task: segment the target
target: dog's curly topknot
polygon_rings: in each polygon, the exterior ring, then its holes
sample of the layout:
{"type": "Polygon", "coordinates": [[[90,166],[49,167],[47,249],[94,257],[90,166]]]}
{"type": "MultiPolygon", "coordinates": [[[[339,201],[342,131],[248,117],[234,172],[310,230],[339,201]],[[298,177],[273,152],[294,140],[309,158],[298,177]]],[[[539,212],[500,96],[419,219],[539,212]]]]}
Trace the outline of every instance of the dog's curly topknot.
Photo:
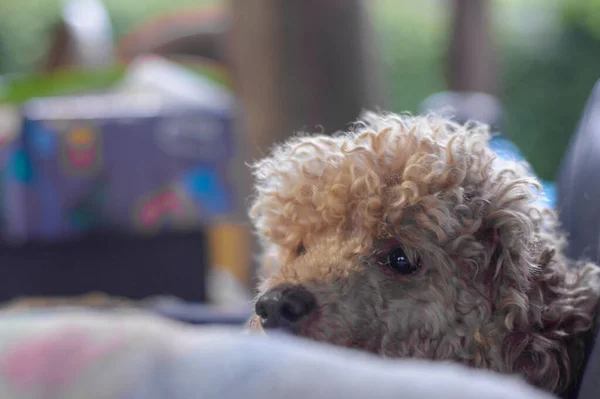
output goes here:
{"type": "Polygon", "coordinates": [[[479,124],[458,125],[443,118],[369,114],[349,133],[333,136],[298,136],[275,148],[272,154],[255,165],[256,193],[250,215],[265,248],[265,278],[260,288],[262,293],[279,284],[301,284],[317,298],[318,311],[301,329],[301,335],[317,340],[361,348],[392,357],[416,357],[452,360],[478,367],[522,375],[535,384],[555,392],[565,389],[580,366],[583,352],[582,335],[592,328],[598,294],[598,271],[595,265],[569,262],[563,255],[564,240],[552,211],[541,207],[536,201],[539,185],[524,165],[498,159],[488,147],[489,129],[479,124]],[[377,262],[378,254],[389,248],[390,240],[423,270],[408,278],[396,276],[377,262]]]}

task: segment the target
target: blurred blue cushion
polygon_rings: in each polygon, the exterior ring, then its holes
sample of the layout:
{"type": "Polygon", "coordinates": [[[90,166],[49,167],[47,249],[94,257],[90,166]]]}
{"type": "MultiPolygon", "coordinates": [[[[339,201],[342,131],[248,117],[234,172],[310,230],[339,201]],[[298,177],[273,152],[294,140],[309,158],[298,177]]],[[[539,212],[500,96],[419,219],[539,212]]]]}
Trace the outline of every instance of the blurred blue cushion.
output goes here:
{"type": "MultiPolygon", "coordinates": [[[[498,135],[491,138],[490,143],[489,143],[491,150],[495,152],[500,158],[520,162],[525,162],[526,160],[524,156],[516,145],[505,137],[498,135]]],[[[556,183],[537,178],[542,185],[542,191],[538,202],[543,205],[548,207],[555,208],[556,204],[556,183]]]]}

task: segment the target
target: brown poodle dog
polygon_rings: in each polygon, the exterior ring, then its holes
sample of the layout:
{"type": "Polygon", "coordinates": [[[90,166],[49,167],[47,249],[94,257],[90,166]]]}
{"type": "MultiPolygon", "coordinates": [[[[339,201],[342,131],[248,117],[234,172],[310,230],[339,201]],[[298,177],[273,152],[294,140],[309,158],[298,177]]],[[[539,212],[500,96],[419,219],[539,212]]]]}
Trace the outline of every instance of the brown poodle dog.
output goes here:
{"type": "Polygon", "coordinates": [[[256,196],[250,214],[264,246],[264,276],[250,325],[254,329],[280,328],[311,339],[367,350],[388,357],[413,357],[455,361],[472,366],[521,375],[536,385],[559,394],[575,381],[584,361],[586,335],[593,331],[600,286],[600,272],[595,265],[569,262],[563,255],[564,241],[552,212],[535,203],[539,185],[523,165],[497,159],[488,146],[488,128],[477,124],[459,125],[441,118],[369,114],[349,133],[332,137],[320,136],[299,136],[276,148],[270,156],[255,164],[256,196]]]}

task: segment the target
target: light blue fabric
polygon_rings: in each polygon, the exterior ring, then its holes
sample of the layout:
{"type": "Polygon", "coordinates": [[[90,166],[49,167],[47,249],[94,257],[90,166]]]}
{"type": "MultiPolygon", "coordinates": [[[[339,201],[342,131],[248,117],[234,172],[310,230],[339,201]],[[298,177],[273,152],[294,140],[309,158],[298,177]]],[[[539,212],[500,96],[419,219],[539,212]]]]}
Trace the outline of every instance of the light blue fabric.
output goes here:
{"type": "Polygon", "coordinates": [[[273,339],[241,336],[233,334],[214,335],[212,339],[213,345],[205,344],[194,348],[174,365],[171,374],[164,379],[177,395],[172,399],[185,399],[193,397],[216,399],[263,399],[274,398],[297,399],[327,399],[332,398],[355,399],[371,398],[408,399],[535,399],[550,398],[513,378],[438,362],[410,360],[384,360],[378,357],[353,351],[290,338],[273,339]]]}
{"type": "Polygon", "coordinates": [[[53,312],[29,312],[0,315],[0,397],[15,399],[59,398],[64,399],[317,399],[367,399],[551,399],[516,378],[439,362],[383,359],[377,356],[289,337],[244,336],[239,329],[208,327],[191,327],[131,311],[97,313],[65,310],[53,312]]]}

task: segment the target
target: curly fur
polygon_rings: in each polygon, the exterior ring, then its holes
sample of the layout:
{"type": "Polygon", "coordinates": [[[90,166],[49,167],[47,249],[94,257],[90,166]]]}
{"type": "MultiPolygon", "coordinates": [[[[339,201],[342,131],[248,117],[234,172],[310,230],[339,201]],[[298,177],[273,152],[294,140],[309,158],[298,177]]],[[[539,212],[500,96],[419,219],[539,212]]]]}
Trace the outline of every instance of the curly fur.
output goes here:
{"type": "Polygon", "coordinates": [[[486,126],[473,123],[461,125],[433,116],[421,117],[369,114],[350,132],[334,136],[298,136],[275,148],[271,155],[255,164],[256,192],[250,215],[264,246],[265,269],[260,293],[283,283],[301,284],[316,296],[319,309],[305,325],[300,334],[312,339],[365,349],[389,357],[415,357],[456,361],[476,367],[523,375],[533,384],[555,392],[564,391],[581,365],[583,352],[582,334],[592,329],[598,294],[598,271],[595,265],[569,262],[563,255],[564,240],[553,212],[536,204],[539,186],[524,165],[497,159],[488,147],[489,134],[486,126]],[[392,240],[398,243],[413,260],[421,259],[422,272],[407,279],[393,275],[374,260],[376,255],[392,240]],[[308,250],[303,254],[297,254],[301,244],[308,250]]]}

